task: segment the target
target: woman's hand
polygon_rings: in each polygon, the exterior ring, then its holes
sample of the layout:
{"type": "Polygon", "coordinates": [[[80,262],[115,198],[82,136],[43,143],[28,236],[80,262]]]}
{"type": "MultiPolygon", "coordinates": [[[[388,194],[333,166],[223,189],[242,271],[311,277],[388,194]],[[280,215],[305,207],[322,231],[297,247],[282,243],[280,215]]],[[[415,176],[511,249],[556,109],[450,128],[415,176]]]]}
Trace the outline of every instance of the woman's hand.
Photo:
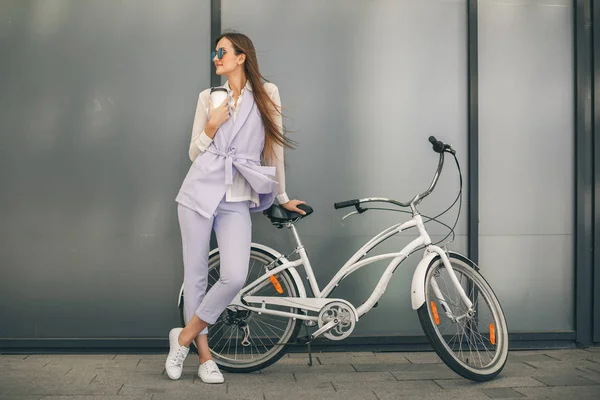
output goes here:
{"type": "Polygon", "coordinates": [[[296,212],[302,215],[306,215],[306,212],[298,208],[297,206],[301,204],[306,204],[306,202],[299,200],[290,200],[287,202],[279,205],[289,211],[296,212]]]}
{"type": "Polygon", "coordinates": [[[229,111],[229,105],[227,100],[225,101],[219,106],[214,108],[211,100],[209,100],[210,118],[205,128],[205,134],[209,136],[211,139],[215,137],[216,132],[222,124],[228,120],[230,116],[229,111]]]}

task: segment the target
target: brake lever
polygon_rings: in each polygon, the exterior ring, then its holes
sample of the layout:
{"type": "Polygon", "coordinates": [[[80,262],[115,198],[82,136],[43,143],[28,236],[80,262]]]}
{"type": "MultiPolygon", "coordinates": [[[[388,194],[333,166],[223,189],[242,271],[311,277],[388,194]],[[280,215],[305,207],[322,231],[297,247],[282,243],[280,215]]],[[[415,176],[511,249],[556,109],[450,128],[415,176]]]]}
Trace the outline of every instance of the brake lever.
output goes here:
{"type": "Polygon", "coordinates": [[[356,211],[354,211],[345,215],[346,216],[342,217],[342,221],[348,217],[355,214],[361,214],[368,210],[368,208],[362,208],[358,203],[356,206],[355,204],[356,211]]]}
{"type": "Polygon", "coordinates": [[[348,217],[352,215],[360,213],[358,211],[354,211],[352,212],[351,212],[347,214],[343,217],[341,219],[342,221],[348,217]]]}

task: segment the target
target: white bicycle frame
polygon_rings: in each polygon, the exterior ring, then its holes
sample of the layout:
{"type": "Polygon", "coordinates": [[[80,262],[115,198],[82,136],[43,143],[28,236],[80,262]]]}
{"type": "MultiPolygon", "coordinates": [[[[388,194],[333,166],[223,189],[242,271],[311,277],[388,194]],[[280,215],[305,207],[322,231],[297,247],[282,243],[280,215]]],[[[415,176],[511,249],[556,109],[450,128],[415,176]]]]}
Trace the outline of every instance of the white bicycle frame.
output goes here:
{"type": "MultiPolygon", "coordinates": [[[[444,264],[468,311],[472,310],[473,304],[464,291],[453,270],[445,251],[439,247],[431,244],[431,240],[425,228],[421,215],[417,213],[409,221],[391,226],[374,237],[356,252],[342,267],[321,292],[316,280],[307,254],[301,242],[296,229],[292,223],[285,224],[291,229],[297,244],[296,252],[300,258],[291,262],[282,256],[283,264],[269,270],[241,290],[230,305],[259,313],[295,318],[308,321],[318,321],[319,317],[305,313],[294,313],[267,308],[268,305],[290,307],[308,311],[318,312],[328,303],[334,301],[343,302],[355,312],[356,320],[371,310],[384,293],[393,273],[400,263],[418,248],[425,246],[425,252],[413,275],[411,287],[411,302],[414,310],[420,308],[425,301],[425,276],[428,266],[434,258],[439,256],[444,264]],[[360,307],[355,308],[347,300],[328,297],[344,278],[361,268],[370,264],[385,259],[392,259],[369,298],[360,307]],[[302,297],[253,296],[261,289],[272,284],[269,277],[289,269],[293,276],[298,276],[295,267],[304,266],[314,297],[305,297],[305,291],[301,280],[295,279],[302,297]],[[413,227],[417,227],[420,235],[403,248],[400,252],[378,255],[361,260],[372,249],[390,237],[413,227]]],[[[448,306],[433,276],[432,287],[446,315],[453,321],[461,319],[465,316],[454,316],[448,306]]],[[[314,334],[319,334],[327,329],[321,329],[314,334]]]]}
{"type": "MultiPolygon", "coordinates": [[[[445,251],[437,246],[433,245],[424,225],[422,218],[416,208],[420,201],[431,193],[437,182],[443,167],[445,152],[456,154],[451,146],[438,141],[433,137],[429,137],[435,151],[440,154],[438,166],[430,187],[424,192],[414,197],[410,203],[403,203],[393,200],[382,198],[357,199],[336,204],[336,209],[354,205],[358,212],[363,212],[359,204],[370,202],[386,202],[405,207],[411,207],[413,217],[409,221],[391,226],[374,237],[356,252],[342,267],[322,291],[318,287],[308,256],[292,221],[284,223],[292,232],[297,244],[295,252],[300,258],[291,262],[282,256],[277,259],[283,263],[271,269],[267,266],[264,274],[242,289],[229,305],[256,312],[308,321],[318,322],[320,317],[316,315],[309,315],[308,311],[320,313],[329,302],[342,302],[351,310],[356,321],[362,316],[371,310],[384,293],[393,273],[401,262],[417,249],[425,246],[425,252],[414,273],[411,285],[411,303],[415,311],[425,304],[425,278],[429,266],[436,257],[440,258],[444,265],[465,306],[466,311],[464,315],[454,316],[439,288],[435,274],[430,279],[432,289],[444,312],[450,320],[455,322],[474,314],[473,304],[465,292],[456,275],[445,251]],[[369,298],[358,309],[344,299],[328,297],[343,279],[364,266],[385,259],[391,260],[369,298]],[[269,278],[285,270],[289,271],[298,288],[298,297],[255,296],[263,287],[273,284],[269,278]],[[384,254],[362,259],[375,247],[392,236],[413,227],[418,228],[419,236],[403,248],[400,252],[384,254]],[[295,268],[300,266],[304,266],[314,297],[307,297],[304,285],[295,268]],[[268,305],[295,308],[300,312],[290,312],[267,308],[268,305]]],[[[339,319],[333,319],[313,333],[312,337],[316,337],[339,323],[339,319]]],[[[271,254],[279,254],[273,250],[271,254]]]]}

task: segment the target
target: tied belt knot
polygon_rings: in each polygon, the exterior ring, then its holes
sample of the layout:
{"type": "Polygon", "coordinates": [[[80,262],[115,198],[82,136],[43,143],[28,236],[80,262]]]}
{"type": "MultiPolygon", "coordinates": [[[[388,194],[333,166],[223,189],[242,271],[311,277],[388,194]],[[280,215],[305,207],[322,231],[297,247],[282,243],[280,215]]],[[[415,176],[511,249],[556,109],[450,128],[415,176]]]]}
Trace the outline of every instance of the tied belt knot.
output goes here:
{"type": "Polygon", "coordinates": [[[233,165],[240,172],[257,193],[269,193],[273,191],[274,186],[277,182],[272,180],[268,176],[275,176],[275,167],[248,164],[243,161],[250,161],[260,163],[260,154],[237,153],[236,148],[232,147],[226,151],[222,151],[211,146],[206,151],[221,157],[225,158],[225,184],[230,185],[233,183],[233,165]]]}

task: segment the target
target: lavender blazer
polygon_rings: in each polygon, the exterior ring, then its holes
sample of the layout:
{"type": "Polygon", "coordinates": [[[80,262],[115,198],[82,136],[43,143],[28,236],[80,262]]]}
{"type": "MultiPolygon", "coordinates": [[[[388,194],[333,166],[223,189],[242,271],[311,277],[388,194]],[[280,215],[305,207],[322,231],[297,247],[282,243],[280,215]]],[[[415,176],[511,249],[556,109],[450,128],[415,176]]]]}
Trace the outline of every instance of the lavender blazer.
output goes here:
{"type": "Polygon", "coordinates": [[[265,132],[260,113],[251,91],[246,91],[235,122],[232,117],[219,127],[210,146],[194,160],[184,180],[175,201],[194,210],[208,218],[212,216],[227,191],[227,185],[232,183],[233,176],[236,172],[241,173],[251,186],[259,195],[259,206],[249,208],[253,212],[261,211],[270,207],[275,199],[278,183],[270,177],[274,177],[276,171],[274,166],[261,166],[261,156],[265,140],[265,132]]]}

